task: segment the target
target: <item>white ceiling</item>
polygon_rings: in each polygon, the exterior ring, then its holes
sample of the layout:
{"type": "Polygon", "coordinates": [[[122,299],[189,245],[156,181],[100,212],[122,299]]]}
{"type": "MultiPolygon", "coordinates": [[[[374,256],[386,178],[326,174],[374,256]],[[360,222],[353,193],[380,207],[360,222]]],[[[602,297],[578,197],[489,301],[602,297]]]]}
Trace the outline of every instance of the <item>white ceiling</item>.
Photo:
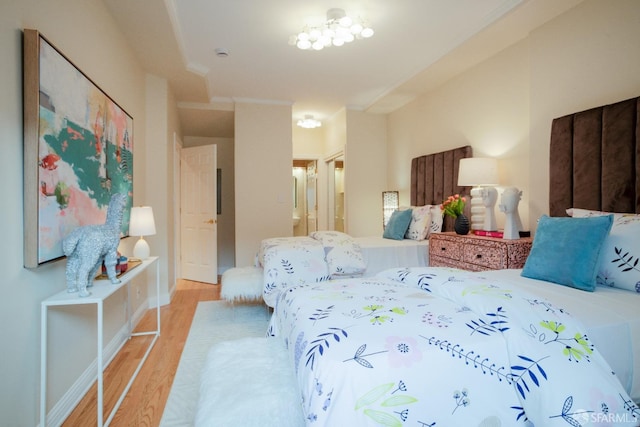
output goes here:
{"type": "Polygon", "coordinates": [[[344,107],[379,113],[390,112],[463,70],[526,36],[530,30],[576,4],[582,0],[219,0],[104,0],[145,68],[148,72],[168,79],[178,103],[180,120],[184,136],[233,137],[233,102],[239,100],[292,105],[294,120],[310,113],[322,120],[331,116],[344,107]],[[341,7],[349,14],[363,17],[376,32],[372,38],[355,41],[342,47],[330,47],[320,51],[303,51],[288,44],[289,37],[301,31],[305,25],[324,21],[327,9],[341,7]],[[229,57],[216,57],[215,48],[228,49],[229,57]]]}

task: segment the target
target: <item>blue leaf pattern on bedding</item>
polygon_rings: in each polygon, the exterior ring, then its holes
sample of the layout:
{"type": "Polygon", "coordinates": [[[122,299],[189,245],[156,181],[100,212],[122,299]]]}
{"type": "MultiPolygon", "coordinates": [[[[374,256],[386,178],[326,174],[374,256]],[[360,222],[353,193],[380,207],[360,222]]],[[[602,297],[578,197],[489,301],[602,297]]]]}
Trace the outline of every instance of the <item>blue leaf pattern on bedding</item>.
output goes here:
{"type": "Polygon", "coordinates": [[[465,325],[472,329],[472,334],[476,332],[484,335],[488,335],[492,333],[496,333],[503,332],[507,331],[509,328],[506,321],[507,317],[502,307],[498,307],[496,311],[492,313],[485,314],[496,319],[488,323],[482,319],[473,320],[465,325]]]}
{"type": "Polygon", "coordinates": [[[303,400],[308,425],[406,426],[491,425],[528,426],[561,426],[586,424],[583,417],[597,415],[618,416],[611,425],[629,426],[628,421],[640,415],[608,365],[587,337],[582,326],[560,307],[508,284],[486,279],[480,274],[434,268],[389,269],[373,279],[348,279],[295,286],[280,294],[270,326],[272,333],[288,342],[303,400]]]}
{"type": "Polygon", "coordinates": [[[332,337],[335,342],[340,342],[341,337],[349,337],[346,331],[339,328],[334,328],[332,327],[326,332],[319,334],[317,338],[310,343],[312,347],[306,352],[307,359],[306,364],[312,370],[314,369],[314,365],[316,358],[322,356],[327,349],[329,349],[332,337]]]}

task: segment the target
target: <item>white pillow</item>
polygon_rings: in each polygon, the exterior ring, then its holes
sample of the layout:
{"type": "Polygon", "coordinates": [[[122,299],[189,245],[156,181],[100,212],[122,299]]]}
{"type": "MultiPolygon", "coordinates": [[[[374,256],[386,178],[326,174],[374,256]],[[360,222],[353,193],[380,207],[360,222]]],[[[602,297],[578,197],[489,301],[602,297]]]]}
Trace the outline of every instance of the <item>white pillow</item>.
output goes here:
{"type": "Polygon", "coordinates": [[[412,219],[406,232],[404,237],[407,239],[416,240],[420,241],[425,239],[429,233],[431,221],[431,210],[429,205],[418,207],[412,207],[412,219]]]}
{"type": "Polygon", "coordinates": [[[329,268],[329,272],[332,278],[343,276],[356,276],[361,274],[366,270],[367,266],[362,253],[361,248],[353,239],[352,237],[342,232],[336,231],[317,231],[311,233],[309,236],[321,242],[324,248],[326,260],[329,268]]]}
{"type": "MultiPolygon", "coordinates": [[[[621,213],[614,213],[614,221],[610,232],[603,245],[596,278],[597,284],[629,290],[640,293],[640,215],[621,213]]],[[[569,215],[577,218],[582,217],[609,215],[611,213],[576,208],[566,209],[569,215]]]]}
{"type": "MultiPolygon", "coordinates": [[[[426,224],[427,228],[425,231],[426,233],[423,239],[414,239],[417,240],[423,240],[429,237],[430,233],[438,233],[442,231],[443,219],[443,213],[439,205],[425,205],[420,207],[406,206],[402,206],[397,210],[402,210],[411,209],[415,210],[420,209],[429,210],[429,220],[426,224]]],[[[414,221],[415,216],[412,215],[412,221],[410,224],[410,229],[414,221]]],[[[405,238],[409,239],[408,230],[405,238]]],[[[415,227],[419,227],[417,223],[415,227]]]]}
{"type": "Polygon", "coordinates": [[[434,233],[439,233],[442,231],[443,219],[443,213],[440,205],[431,205],[431,219],[430,230],[429,234],[434,233]]]}

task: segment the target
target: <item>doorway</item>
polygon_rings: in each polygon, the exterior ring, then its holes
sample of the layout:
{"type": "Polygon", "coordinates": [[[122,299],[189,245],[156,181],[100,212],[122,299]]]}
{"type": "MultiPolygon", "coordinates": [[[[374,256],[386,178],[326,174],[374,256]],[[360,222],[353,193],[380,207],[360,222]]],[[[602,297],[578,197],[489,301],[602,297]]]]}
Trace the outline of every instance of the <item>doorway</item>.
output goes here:
{"type": "Polygon", "coordinates": [[[341,154],[327,160],[328,196],[328,208],[329,230],[333,230],[337,231],[346,232],[345,221],[345,184],[344,186],[345,177],[344,156],[341,154]]]}
{"type": "Polygon", "coordinates": [[[293,160],[292,177],[293,209],[293,236],[305,236],[317,230],[317,160],[302,159],[302,160],[293,160]]]}
{"type": "Polygon", "coordinates": [[[181,272],[181,278],[189,280],[217,284],[217,196],[216,145],[205,145],[200,147],[185,148],[181,149],[180,182],[181,186],[180,191],[181,200],[180,229],[181,242],[180,246],[181,272]]]}

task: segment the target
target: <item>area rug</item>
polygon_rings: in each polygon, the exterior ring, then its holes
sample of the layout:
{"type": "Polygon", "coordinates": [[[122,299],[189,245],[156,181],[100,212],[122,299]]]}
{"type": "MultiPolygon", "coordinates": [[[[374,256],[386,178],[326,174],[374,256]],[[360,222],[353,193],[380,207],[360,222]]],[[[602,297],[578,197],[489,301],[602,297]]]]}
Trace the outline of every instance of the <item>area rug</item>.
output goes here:
{"type": "Polygon", "coordinates": [[[205,301],[198,304],[167,402],[160,425],[162,427],[182,427],[193,426],[196,408],[199,396],[200,376],[207,355],[212,345],[224,341],[248,337],[265,337],[270,315],[264,305],[231,305],[223,301],[205,301]]]}

